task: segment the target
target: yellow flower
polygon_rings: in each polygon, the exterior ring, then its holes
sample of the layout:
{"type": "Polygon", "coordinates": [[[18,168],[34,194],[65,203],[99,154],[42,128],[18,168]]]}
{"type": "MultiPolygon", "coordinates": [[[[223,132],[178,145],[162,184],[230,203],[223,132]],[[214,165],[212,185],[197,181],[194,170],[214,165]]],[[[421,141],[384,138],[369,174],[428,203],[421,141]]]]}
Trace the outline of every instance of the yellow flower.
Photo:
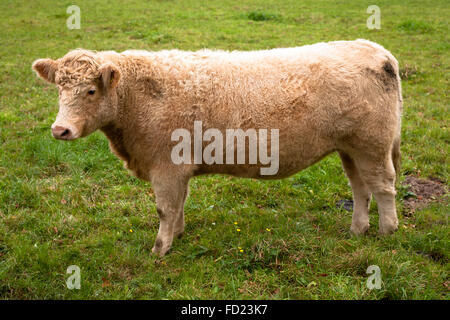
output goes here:
{"type": "Polygon", "coordinates": [[[237,223],[239,222],[234,222],[235,225],[239,224],[237,223]]]}
{"type": "Polygon", "coordinates": [[[242,253],[243,253],[243,249],[238,250],[242,253]]]}
{"type": "Polygon", "coordinates": [[[131,229],[128,231],[133,232],[133,230],[131,229]]]}
{"type": "Polygon", "coordinates": [[[240,232],[242,230],[238,228],[238,229],[235,230],[238,232],[240,232]]]}
{"type": "Polygon", "coordinates": [[[270,228],[266,228],[266,229],[269,233],[271,230],[270,228]]]}

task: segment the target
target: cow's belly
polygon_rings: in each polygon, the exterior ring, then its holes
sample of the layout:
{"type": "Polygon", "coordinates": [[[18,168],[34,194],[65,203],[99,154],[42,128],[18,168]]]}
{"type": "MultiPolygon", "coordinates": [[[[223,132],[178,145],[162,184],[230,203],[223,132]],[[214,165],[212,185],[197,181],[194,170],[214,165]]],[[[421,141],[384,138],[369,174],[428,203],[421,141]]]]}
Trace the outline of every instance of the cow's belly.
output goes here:
{"type": "Polygon", "coordinates": [[[287,155],[281,152],[277,169],[273,163],[265,164],[260,164],[260,163],[252,165],[248,164],[201,164],[197,166],[194,172],[194,175],[210,174],[224,174],[239,177],[261,179],[269,180],[274,179],[280,179],[288,177],[312,165],[334,151],[331,147],[323,150],[298,150],[295,153],[287,155]]]}

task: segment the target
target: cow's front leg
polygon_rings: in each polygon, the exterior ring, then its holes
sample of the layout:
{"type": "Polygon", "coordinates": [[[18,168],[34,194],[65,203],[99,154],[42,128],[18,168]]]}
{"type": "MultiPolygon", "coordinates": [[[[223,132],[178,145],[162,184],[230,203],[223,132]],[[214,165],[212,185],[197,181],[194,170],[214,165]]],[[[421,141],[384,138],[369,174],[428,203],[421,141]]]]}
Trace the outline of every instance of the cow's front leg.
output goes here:
{"type": "MultiPolygon", "coordinates": [[[[152,252],[160,256],[164,256],[169,250],[172,244],[174,235],[178,235],[181,230],[178,230],[180,227],[180,210],[182,214],[185,197],[187,191],[188,179],[170,176],[158,176],[152,179],[152,186],[155,192],[156,200],[156,209],[159,216],[160,222],[159,230],[153,247],[152,252]]],[[[183,230],[184,228],[184,217],[181,217],[183,220],[183,230]]]]}

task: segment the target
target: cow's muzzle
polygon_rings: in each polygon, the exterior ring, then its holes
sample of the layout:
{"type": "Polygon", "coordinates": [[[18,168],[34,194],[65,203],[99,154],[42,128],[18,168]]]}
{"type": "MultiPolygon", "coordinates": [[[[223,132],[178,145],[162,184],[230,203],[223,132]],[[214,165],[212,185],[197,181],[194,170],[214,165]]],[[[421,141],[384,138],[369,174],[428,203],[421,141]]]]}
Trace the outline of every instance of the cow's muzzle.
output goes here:
{"type": "Polygon", "coordinates": [[[69,128],[61,126],[52,126],[52,134],[54,138],[62,140],[71,140],[75,138],[72,131],[69,128]]]}

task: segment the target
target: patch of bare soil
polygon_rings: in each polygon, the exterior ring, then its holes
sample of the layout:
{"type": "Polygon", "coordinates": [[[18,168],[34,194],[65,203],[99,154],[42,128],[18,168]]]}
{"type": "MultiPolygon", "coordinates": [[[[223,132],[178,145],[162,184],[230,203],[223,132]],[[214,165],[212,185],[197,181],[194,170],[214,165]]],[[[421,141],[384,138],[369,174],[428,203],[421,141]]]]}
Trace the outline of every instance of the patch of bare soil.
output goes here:
{"type": "Polygon", "coordinates": [[[442,197],[448,193],[446,184],[439,179],[435,178],[423,179],[412,176],[407,176],[403,184],[407,187],[408,192],[407,196],[404,200],[404,215],[412,215],[415,211],[423,208],[433,201],[439,201],[442,197]]]}

